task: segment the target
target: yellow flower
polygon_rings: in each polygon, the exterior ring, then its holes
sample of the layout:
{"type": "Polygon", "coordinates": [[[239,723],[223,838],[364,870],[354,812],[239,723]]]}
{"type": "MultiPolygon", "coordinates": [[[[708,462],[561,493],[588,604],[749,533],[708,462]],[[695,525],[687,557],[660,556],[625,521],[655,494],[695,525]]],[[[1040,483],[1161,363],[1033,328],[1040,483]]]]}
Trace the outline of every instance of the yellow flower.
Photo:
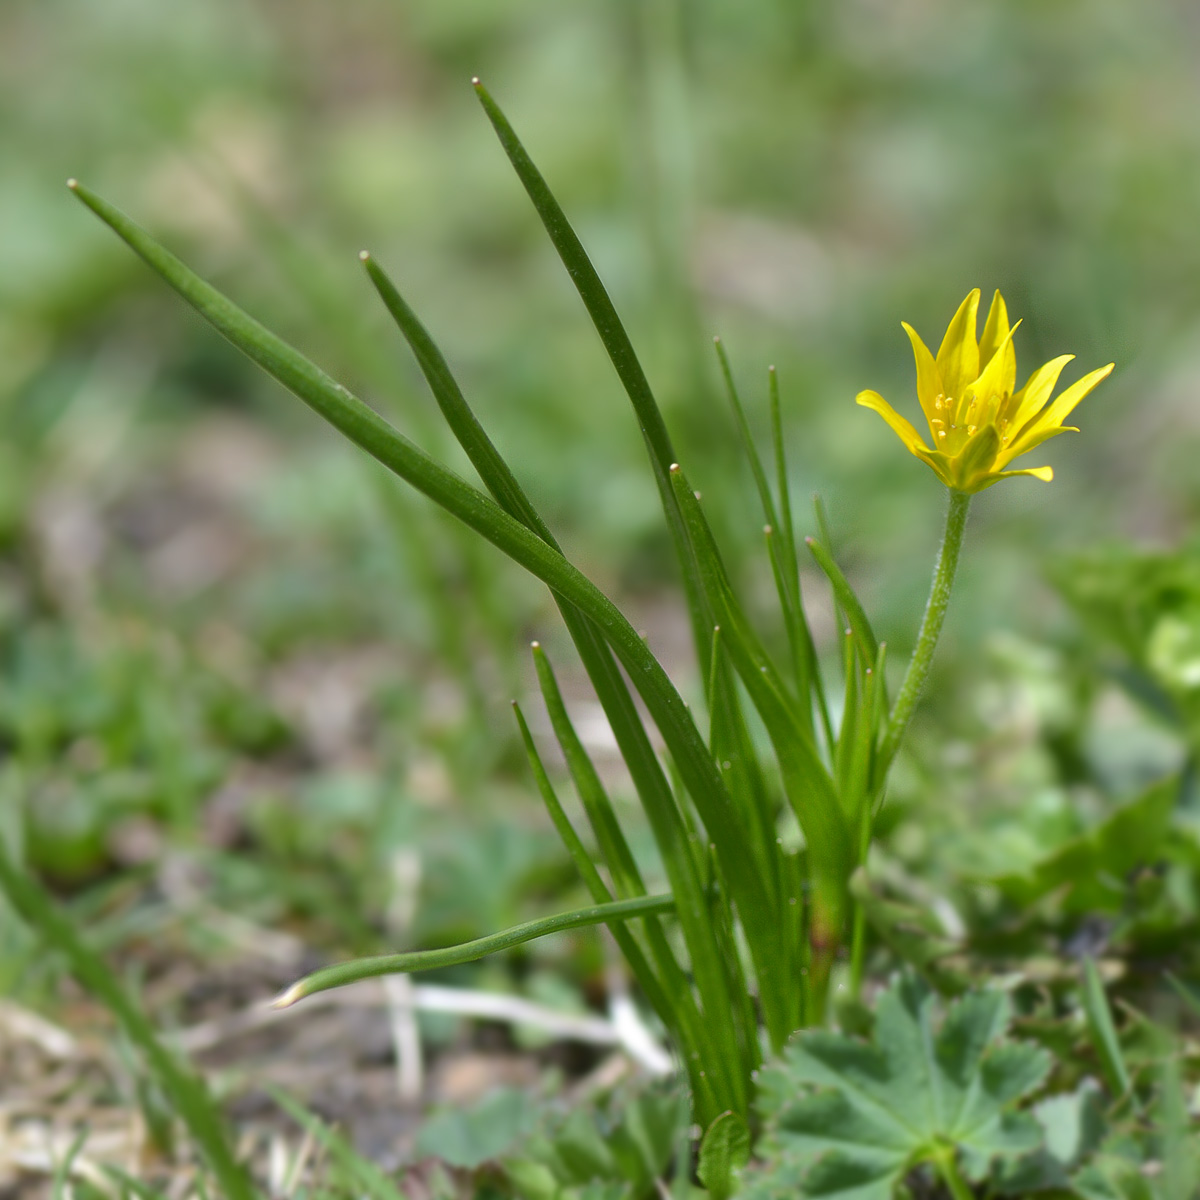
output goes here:
{"type": "Polygon", "coordinates": [[[1054,478],[1050,466],[1006,471],[1009,462],[1062,432],[1079,430],[1062,424],[1076,406],[1113,368],[1113,363],[1088,373],[1047,405],[1061,371],[1074,355],[1062,355],[1035,370],[1021,390],[1015,392],[1016,364],[1006,305],[998,290],[995,294],[980,341],[975,340],[980,289],[972,289],[951,321],[935,358],[908,323],[902,323],[913,345],[916,362],[918,396],[929,425],[932,446],[927,446],[915,429],[874,390],[860,391],[856,402],[879,413],[914,455],[926,463],[949,488],[971,494],[1013,475],[1032,475],[1046,482],[1054,478]]]}

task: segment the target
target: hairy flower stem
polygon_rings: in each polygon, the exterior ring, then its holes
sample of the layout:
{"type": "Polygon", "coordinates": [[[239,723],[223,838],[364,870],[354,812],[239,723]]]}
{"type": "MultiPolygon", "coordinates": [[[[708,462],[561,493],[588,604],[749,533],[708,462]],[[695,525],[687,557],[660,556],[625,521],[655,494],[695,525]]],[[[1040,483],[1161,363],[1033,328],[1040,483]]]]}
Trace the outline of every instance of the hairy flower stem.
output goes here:
{"type": "Polygon", "coordinates": [[[935,567],[931,589],[917,642],[902,685],[896,699],[880,749],[879,762],[881,771],[885,773],[897,750],[928,677],[936,645],[941,632],[961,550],[971,496],[965,492],[951,490],[944,537],[935,567]]]}

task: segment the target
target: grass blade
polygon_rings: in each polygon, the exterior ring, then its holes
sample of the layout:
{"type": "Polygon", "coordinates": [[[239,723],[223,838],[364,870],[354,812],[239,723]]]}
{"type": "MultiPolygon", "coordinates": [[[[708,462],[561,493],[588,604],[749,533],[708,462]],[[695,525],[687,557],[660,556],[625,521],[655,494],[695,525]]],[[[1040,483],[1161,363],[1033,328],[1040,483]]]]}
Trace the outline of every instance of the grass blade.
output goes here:
{"type": "Polygon", "coordinates": [[[594,324],[620,380],[632,402],[657,473],[661,473],[663,483],[667,482],[666,472],[674,457],[671,441],[662,415],[636,353],[610,297],[566,215],[502,111],[479,80],[475,78],[473,85],[487,116],[573,282],[594,324]]]}
{"type": "Polygon", "coordinates": [[[1084,959],[1081,998],[1091,1040],[1099,1058],[1102,1072],[1115,1097],[1119,1099],[1129,1094],[1132,1084],[1120,1046],[1104,986],[1094,960],[1089,957],[1084,959]]]}
{"type": "Polygon", "coordinates": [[[878,641],[860,602],[826,546],[816,539],[808,536],[805,541],[815,561],[829,580],[838,605],[854,633],[856,645],[865,664],[873,664],[878,653],[878,641]]]}
{"type": "Polygon", "coordinates": [[[778,373],[772,365],[768,370],[768,396],[779,511],[782,525],[772,542],[774,554],[778,554],[780,565],[779,569],[792,601],[785,610],[800,696],[810,695],[814,697],[828,742],[832,748],[833,736],[815,645],[803,606],[795,533],[782,422],[778,373]]]}
{"type": "Polygon", "coordinates": [[[700,662],[708,661],[708,638],[713,622],[706,610],[695,564],[691,561],[681,516],[670,486],[669,469],[676,458],[663,416],[636,353],[609,294],[566,215],[502,111],[478,79],[472,80],[476,93],[501,144],[581,298],[631,404],[648,451],[661,502],[680,563],[695,644],[700,662]]]}
{"type": "Polygon", "coordinates": [[[789,510],[783,543],[774,533],[780,526],[780,520],[761,458],[757,450],[724,346],[719,337],[713,340],[740,439],[758,491],[765,522],[769,554],[792,657],[801,704],[798,711],[810,737],[814,733],[811,694],[815,679],[815,652],[800,597],[799,579],[789,510]]]}
{"type": "Polygon", "coordinates": [[[376,1164],[359,1154],[348,1141],[298,1102],[276,1087],[269,1085],[267,1090],[278,1105],[322,1146],[336,1165],[352,1178],[357,1188],[362,1188],[362,1195],[372,1200],[407,1200],[398,1187],[376,1164]]]}
{"type": "MultiPolygon", "coordinates": [[[[678,1041],[691,1075],[699,1056],[690,1053],[704,1044],[700,1018],[687,980],[654,918],[646,918],[646,931],[665,984],[655,973],[627,924],[612,924],[610,931],[655,1010],[678,1041]]],[[[537,786],[553,822],[597,905],[612,902],[612,896],[559,802],[519,706],[514,702],[514,710],[537,786]]],[[[701,1106],[708,1104],[719,1107],[706,1077],[698,1077],[693,1089],[701,1106]]]]}
{"type": "Polygon", "coordinates": [[[500,453],[490,439],[467,402],[442,353],[426,329],[385,271],[364,251],[360,256],[371,282],[408,343],[449,427],[497,502],[509,513],[557,549],[557,544],[500,453]]]}
{"type": "Polygon", "coordinates": [[[555,735],[563,752],[566,762],[618,894],[622,896],[644,895],[646,891],[642,878],[618,822],[610,800],[591,761],[578,737],[568,714],[551,665],[539,643],[533,642],[532,649],[536,672],[555,735]]]}
{"type": "Polygon", "coordinates": [[[765,521],[774,528],[780,524],[764,468],[756,447],[736,385],[728,357],[721,339],[714,336],[714,343],[727,393],[745,455],[749,464],[759,496],[765,521]]]}
{"type": "Polygon", "coordinates": [[[854,749],[858,740],[858,727],[861,705],[860,673],[853,643],[853,631],[847,628],[843,635],[844,685],[843,710],[834,759],[834,770],[839,796],[848,816],[852,815],[849,787],[853,764],[854,749]]]}
{"type": "MultiPolygon", "coordinates": [[[[617,607],[564,557],[494,501],[424,454],[364,403],[196,275],[115,208],[75,182],[76,195],[230,341],[369,454],[549,585],[563,600],[579,609],[605,638],[629,674],[659,728],[719,856],[723,873],[743,914],[765,911],[770,897],[754,866],[737,810],[681,697],[652,653],[617,607]]],[[[724,967],[702,891],[676,896],[697,982],[706,998],[706,1019],[725,1032],[733,1009],[724,967]]],[[[674,853],[681,864],[689,853],[681,822],[670,822],[665,804],[661,812],[649,812],[666,859],[674,853]]],[[[748,1100],[750,1058],[734,1073],[732,1105],[744,1112],[748,1100]]],[[[752,1042],[731,1035],[725,1044],[729,1063],[738,1055],[737,1044],[753,1055],[752,1042]]]]}
{"type": "MultiPolygon", "coordinates": [[[[732,590],[711,533],[695,495],[678,465],[672,468],[672,480],[699,568],[707,599],[718,614],[721,630],[732,662],[768,732],[783,777],[784,789],[808,841],[813,881],[809,940],[814,952],[806,982],[822,997],[834,956],[843,936],[848,880],[854,864],[854,834],[840,803],[836,789],[774,666],[749,625],[732,590]]],[[[778,959],[760,961],[766,943],[754,940],[764,934],[754,921],[766,919],[771,925],[778,955],[783,922],[779,913],[743,913],[742,917],[763,993],[778,985],[778,959]]]]}
{"type": "MultiPolygon", "coordinates": [[[[645,886],[622,833],[605,790],[571,723],[548,660],[538,644],[534,643],[535,665],[551,721],[573,779],[615,883],[626,894],[645,895],[645,886]]],[[[704,1045],[705,1035],[701,1014],[694,1001],[691,986],[657,920],[647,918],[645,928],[650,950],[661,974],[665,1000],[669,1010],[664,1017],[673,1028],[682,1032],[683,1049],[704,1045]]],[[[555,824],[567,823],[539,760],[538,782],[548,806],[552,804],[558,809],[555,824]]],[[[537,754],[523,720],[519,717],[532,764],[537,754]]],[[[599,881],[595,866],[589,861],[586,870],[599,881]]],[[[690,892],[693,885],[690,877],[682,881],[684,890],[690,892]]],[[[572,828],[569,834],[582,853],[583,849],[572,828]]],[[[708,884],[697,875],[696,882],[703,890],[708,884]]],[[[714,1055],[702,1052],[700,1057],[708,1062],[714,1055]]],[[[727,915],[724,921],[713,923],[732,927],[727,915]]],[[[675,872],[668,868],[668,874],[674,884],[675,872]]],[[[706,1082],[699,1094],[712,1087],[706,1082]]],[[[709,897],[714,905],[719,897],[709,897]]]]}
{"type": "Polygon", "coordinates": [[[712,640],[713,652],[709,672],[708,693],[710,697],[710,745],[713,758],[720,766],[727,785],[746,817],[751,834],[750,843],[758,855],[758,863],[770,885],[773,896],[778,897],[777,858],[775,851],[775,832],[776,814],[750,735],[730,670],[720,626],[715,626],[712,640]]]}
{"type": "Polygon", "coordinates": [[[16,866],[0,838],[0,886],[17,912],[38,931],[47,946],[62,953],[77,981],[108,1008],[131,1043],[139,1050],[154,1078],[186,1126],[229,1200],[254,1200],[259,1195],[246,1170],[237,1162],[221,1115],[202,1080],[194,1074],[165,1047],[151,1023],[106,964],[84,941],[72,924],[37,883],[16,866]]]}
{"type": "Polygon", "coordinates": [[[785,786],[793,785],[792,799],[806,836],[817,855],[841,866],[850,862],[848,829],[841,813],[834,783],[817,755],[811,739],[806,736],[793,698],[789,696],[771,661],[752,630],[732,590],[695,495],[679,467],[672,472],[677,494],[702,566],[707,595],[721,618],[720,626],[730,657],[771,737],[785,777],[785,786]]]}
{"type": "MultiPolygon", "coordinates": [[[[74,193],[225,337],[357,445],[543,581],[586,616],[600,630],[634,681],[672,754],[730,879],[740,876],[739,863],[748,862],[744,836],[737,822],[737,813],[682,698],[632,625],[599,589],[559,553],[487,497],[422,452],[369,407],[200,278],[118,210],[73,180],[74,193]]],[[[748,878],[743,895],[753,899],[761,890],[748,878]]]]}
{"type": "Polygon", "coordinates": [[[675,897],[665,894],[640,897],[591,906],[523,923],[505,930],[450,947],[360,958],[321,969],[306,976],[290,987],[272,1003],[275,1008],[286,1008],[313,994],[380,975],[418,972],[461,965],[557,932],[674,911],[675,897]]]}
{"type": "MultiPolygon", "coordinates": [[[[577,609],[558,596],[559,607],[609,721],[650,822],[664,862],[678,894],[698,896],[703,889],[692,864],[680,858],[690,853],[691,838],[623,679],[598,631],[577,609]]],[[[474,415],[435,343],[387,275],[366,255],[368,273],[417,358],[445,419],[498,503],[556,550],[558,545],[474,415]]],[[[621,893],[645,893],[613,811],[571,727],[545,656],[537,655],[538,671],[549,710],[598,841],[621,893]]],[[[714,923],[730,924],[726,911],[709,909],[708,920],[696,925],[686,913],[681,923],[694,959],[715,963],[720,957],[714,923]]],[[[651,947],[670,990],[690,999],[690,988],[657,922],[646,923],[651,947]]],[[[725,996],[708,986],[707,1006],[724,1012],[725,996]]],[[[712,981],[711,973],[701,971],[697,977],[705,992],[704,980],[712,981]]],[[[740,1041],[752,1041],[752,1030],[742,1030],[740,1041]]],[[[701,911],[695,904],[685,912],[701,911]]],[[[693,1004],[690,1014],[700,1020],[693,1004]]]]}
{"type": "MultiPolygon", "coordinates": [[[[610,723],[672,879],[693,874],[689,864],[673,862],[674,856],[689,853],[690,840],[667,781],[610,650],[592,623],[558,594],[558,606],[610,723]]],[[[557,542],[473,412],[433,339],[383,269],[368,255],[361,256],[371,280],[416,357],[448,425],[498,504],[557,551],[557,542]]],[[[642,882],[610,804],[570,724],[545,656],[535,651],[542,691],[603,854],[621,894],[645,894],[642,882]]],[[[701,1021],[688,982],[657,922],[646,923],[651,948],[668,984],[667,991],[686,1002],[693,1038],[701,1021]]],[[[719,913],[711,911],[704,929],[684,920],[685,939],[691,944],[711,940],[719,913]]]]}

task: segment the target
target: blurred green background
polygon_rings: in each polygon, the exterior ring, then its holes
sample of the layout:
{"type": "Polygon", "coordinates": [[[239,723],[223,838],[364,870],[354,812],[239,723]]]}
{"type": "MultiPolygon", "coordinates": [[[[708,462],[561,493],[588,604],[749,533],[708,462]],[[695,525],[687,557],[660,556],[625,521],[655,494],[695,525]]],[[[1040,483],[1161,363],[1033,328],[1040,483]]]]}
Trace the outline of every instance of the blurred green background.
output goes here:
{"type": "MultiPolygon", "coordinates": [[[[393,885],[351,865],[416,840],[432,858],[420,912],[431,929],[469,933],[539,909],[539,887],[566,886],[508,731],[507,698],[529,687],[523,647],[531,635],[562,645],[544,593],[385,478],[219,340],[67,194],[74,174],[123,208],[233,297],[373,402],[421,445],[462,467],[411,364],[354,259],[367,246],[395,276],[442,345],[478,412],[575,559],[627,602],[686,683],[670,553],[634,420],[573,291],[477,105],[468,80],[478,73],[507,112],[594,256],[649,370],[683,459],[747,584],[771,607],[752,488],[717,381],[710,336],[723,335],[758,430],[765,436],[765,366],[778,365],[796,496],[824,495],[842,560],[898,659],[913,637],[941,524],[944,489],[853,396],[870,385],[914,415],[914,377],[902,317],[934,344],[969,287],[1002,288],[1015,319],[1020,374],[1067,350],[1078,355],[1065,380],[1115,358],[1118,370],[1077,412],[1083,431],[1045,448],[1056,483],[1017,480],[979,497],[931,705],[954,731],[991,718],[961,709],[961,681],[1004,630],[1043,640],[1072,623],[1045,577],[1047,564],[1111,538],[1180,542],[1200,512],[1200,237],[1200,15],[1190,0],[360,0],[6,0],[0,8],[0,640],[7,683],[0,711],[10,794],[31,797],[42,866],[66,882],[153,859],[165,827],[229,852],[215,895],[268,923],[305,911],[366,946],[393,885]],[[446,830],[439,805],[478,804],[481,854],[500,882],[480,897],[480,859],[446,830]],[[256,846],[269,888],[233,852],[256,846]]],[[[1015,656],[1050,687],[1056,668],[1015,656]]]]}
{"type": "MultiPolygon", "coordinates": [[[[692,473],[718,499],[731,530],[754,520],[745,479],[714,384],[708,335],[723,333],[750,397],[758,398],[767,362],[781,369],[799,494],[821,489],[886,630],[903,640],[940,520],[940,489],[851,398],[864,385],[911,406],[912,372],[901,316],[935,341],[968,287],[1002,288],[1023,325],[1017,348],[1022,371],[1062,351],[1076,352],[1080,371],[1116,358],[1119,371],[1080,411],[1084,432],[1049,449],[1060,482],[1002,487],[979,503],[968,575],[989,577],[959,605],[983,622],[1036,620],[1028,558],[1110,534],[1169,535],[1189,524],[1197,506],[1192,389],[1199,278],[1194,221],[1200,190],[1196,11],[1183,1],[920,2],[414,0],[355,4],[8,0],[0,14],[4,148],[0,179],[0,373],[11,430],[36,424],[83,388],[112,385],[102,424],[188,422],[245,414],[297,456],[342,454],[164,292],[61,188],[69,173],[86,179],[429,443],[438,436],[412,372],[353,261],[366,245],[396,273],[462,373],[474,402],[572,540],[614,571],[641,546],[637,569],[652,572],[662,536],[633,423],[567,282],[476,106],[467,81],[478,72],[507,109],[598,261],[645,357],[692,473]]],[[[9,507],[19,506],[30,458],[5,472],[9,507]]]]}

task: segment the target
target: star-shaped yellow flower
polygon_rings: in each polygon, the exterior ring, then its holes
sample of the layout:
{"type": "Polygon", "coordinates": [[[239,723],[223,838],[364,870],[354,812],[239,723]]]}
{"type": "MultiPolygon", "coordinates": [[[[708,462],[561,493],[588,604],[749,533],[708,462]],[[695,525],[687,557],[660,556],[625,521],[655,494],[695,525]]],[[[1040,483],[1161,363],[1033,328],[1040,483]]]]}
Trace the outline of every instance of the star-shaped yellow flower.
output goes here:
{"type": "Polygon", "coordinates": [[[902,323],[915,351],[918,396],[929,425],[932,446],[927,446],[913,426],[872,389],[858,393],[857,403],[880,413],[914,456],[926,462],[947,487],[971,495],[1009,476],[1032,475],[1046,482],[1054,478],[1050,466],[1006,471],[1009,462],[1063,431],[1077,429],[1062,424],[1076,406],[1113,368],[1113,363],[1088,373],[1047,405],[1062,369],[1075,356],[1063,355],[1036,369],[1021,390],[1015,392],[1016,362],[1005,301],[996,291],[980,341],[975,340],[980,289],[972,289],[951,321],[935,358],[908,323],[902,323]]]}

